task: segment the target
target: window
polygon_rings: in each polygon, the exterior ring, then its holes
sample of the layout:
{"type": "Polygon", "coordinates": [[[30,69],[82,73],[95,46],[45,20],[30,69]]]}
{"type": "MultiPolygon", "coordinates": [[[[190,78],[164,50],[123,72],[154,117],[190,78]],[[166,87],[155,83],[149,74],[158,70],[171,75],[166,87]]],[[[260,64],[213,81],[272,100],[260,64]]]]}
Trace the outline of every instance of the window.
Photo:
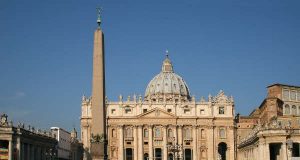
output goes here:
{"type": "Polygon", "coordinates": [[[205,139],[206,138],[206,134],[204,129],[201,129],[201,139],[205,139]]]}
{"type": "Polygon", "coordinates": [[[147,109],[143,109],[143,113],[146,113],[147,111],[147,109]]]}
{"type": "Polygon", "coordinates": [[[116,137],[116,130],[114,129],[112,129],[112,137],[116,137]]]}
{"type": "Polygon", "coordinates": [[[133,137],[132,134],[132,128],[126,128],[125,136],[128,137],[133,137]]]}
{"type": "Polygon", "coordinates": [[[149,132],[148,134],[148,129],[144,129],[144,137],[147,138],[148,138],[149,132]]]}
{"type": "Polygon", "coordinates": [[[296,100],[296,91],[291,91],[290,95],[291,99],[292,100],[296,100]]]}
{"type": "Polygon", "coordinates": [[[297,114],[297,109],[295,105],[293,105],[292,108],[292,114],[295,115],[297,114]]]}
{"type": "Polygon", "coordinates": [[[184,109],[184,114],[190,114],[190,109],[184,109]]]}
{"type": "Polygon", "coordinates": [[[117,109],[111,109],[111,114],[115,114],[116,110],[117,109]]]}
{"type": "Polygon", "coordinates": [[[128,114],[132,113],[131,112],[131,108],[127,107],[125,109],[125,113],[128,114]]]}
{"type": "Polygon", "coordinates": [[[285,106],[285,112],[283,112],[287,115],[291,114],[290,113],[290,107],[287,103],[285,106]]]}
{"type": "Polygon", "coordinates": [[[219,137],[222,138],[226,138],[225,128],[224,130],[224,128],[220,128],[219,131],[219,137]]]}
{"type": "Polygon", "coordinates": [[[288,100],[289,98],[289,90],[284,90],[283,93],[283,99],[288,100]]]}
{"type": "Polygon", "coordinates": [[[169,129],[168,132],[168,137],[173,137],[173,133],[172,129],[169,129]]]}
{"type": "Polygon", "coordinates": [[[219,114],[225,114],[225,110],[223,106],[219,107],[219,114]]]}
{"type": "Polygon", "coordinates": [[[161,132],[160,128],[155,128],[155,137],[161,137],[161,132]]]}
{"type": "Polygon", "coordinates": [[[170,112],[168,113],[172,112],[172,109],[167,109],[167,112],[170,112]]]}
{"type": "Polygon", "coordinates": [[[205,113],[204,109],[200,109],[200,114],[202,115],[206,114],[205,113]]]}
{"type": "Polygon", "coordinates": [[[298,91],[297,96],[297,100],[300,101],[300,91],[298,91]]]}
{"type": "Polygon", "coordinates": [[[184,132],[184,136],[186,139],[190,139],[191,137],[191,129],[189,128],[187,128],[183,131],[186,131],[184,132]]]}

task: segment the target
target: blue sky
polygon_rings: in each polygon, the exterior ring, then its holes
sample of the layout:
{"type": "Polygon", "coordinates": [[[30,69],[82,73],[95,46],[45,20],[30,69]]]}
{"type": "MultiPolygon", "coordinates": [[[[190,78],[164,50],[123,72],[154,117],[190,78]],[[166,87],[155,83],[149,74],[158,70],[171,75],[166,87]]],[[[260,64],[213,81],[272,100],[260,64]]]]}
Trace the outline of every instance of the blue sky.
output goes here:
{"type": "Polygon", "coordinates": [[[91,95],[93,33],[96,28],[96,7],[100,5],[103,9],[102,27],[105,34],[107,95],[110,100],[117,100],[119,94],[125,95],[144,94],[147,83],[159,72],[167,48],[174,66],[175,72],[183,77],[189,86],[191,92],[198,100],[201,96],[216,95],[221,88],[225,93],[234,97],[235,101],[236,111],[246,115],[259,105],[266,95],[266,86],[275,83],[281,83],[295,85],[300,85],[299,63],[300,57],[300,9],[300,0],[281,1],[258,0],[248,1],[228,0],[224,1],[209,0],[205,1],[193,0],[186,1],[168,0],[134,0],[126,1],[108,0],[98,1],[94,0],[84,1],[55,0],[43,1],[36,0],[28,1],[2,0],[0,4],[0,97],[0,113],[7,113],[15,123],[19,121],[44,129],[54,126],[62,127],[70,130],[74,125],[78,130],[80,124],[79,120],[81,105],[81,95],[91,95]]]}

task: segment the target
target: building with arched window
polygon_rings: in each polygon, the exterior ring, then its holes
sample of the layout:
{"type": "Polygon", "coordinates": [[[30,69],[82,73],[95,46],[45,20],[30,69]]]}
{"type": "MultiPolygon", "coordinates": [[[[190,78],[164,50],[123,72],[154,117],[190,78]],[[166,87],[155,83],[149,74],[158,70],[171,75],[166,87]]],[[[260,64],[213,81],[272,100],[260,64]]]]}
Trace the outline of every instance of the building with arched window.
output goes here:
{"type": "MultiPolygon", "coordinates": [[[[228,159],[234,159],[234,102],[232,97],[227,97],[222,90],[215,96],[210,96],[206,99],[202,97],[199,101],[194,97],[190,95],[190,91],[187,84],[182,77],[175,73],[170,59],[167,55],[165,59],[162,63],[161,71],[150,81],[146,88],[144,96],[140,96],[133,95],[124,100],[123,96],[119,96],[119,100],[115,102],[107,99],[106,103],[108,146],[108,155],[111,160],[127,160],[158,159],[165,160],[173,157],[183,157],[187,160],[209,160],[224,156],[228,159]],[[182,148],[177,154],[168,149],[171,145],[179,144],[182,148]],[[219,153],[218,148],[220,144],[226,144],[227,148],[219,153]]],[[[91,99],[84,97],[82,103],[82,116],[93,118],[89,115],[91,106],[91,99]]],[[[85,147],[89,148],[89,141],[88,136],[89,128],[82,128],[82,137],[85,147]]]]}

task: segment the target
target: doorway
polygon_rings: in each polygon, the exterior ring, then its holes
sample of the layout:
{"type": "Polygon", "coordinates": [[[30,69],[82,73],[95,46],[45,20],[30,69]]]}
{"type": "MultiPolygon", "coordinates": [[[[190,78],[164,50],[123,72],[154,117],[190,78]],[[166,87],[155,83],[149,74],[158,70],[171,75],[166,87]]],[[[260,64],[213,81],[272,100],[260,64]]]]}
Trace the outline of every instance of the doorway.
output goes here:
{"type": "Polygon", "coordinates": [[[126,156],[126,160],[133,160],[133,149],[131,148],[126,148],[125,153],[126,151],[125,156],[126,154],[125,158],[126,156]]]}
{"type": "Polygon", "coordinates": [[[162,149],[160,148],[155,148],[155,160],[162,160],[162,149]]]}
{"type": "Polygon", "coordinates": [[[227,144],[223,142],[222,142],[218,144],[218,158],[221,160],[226,160],[226,154],[227,148],[227,144]]]}

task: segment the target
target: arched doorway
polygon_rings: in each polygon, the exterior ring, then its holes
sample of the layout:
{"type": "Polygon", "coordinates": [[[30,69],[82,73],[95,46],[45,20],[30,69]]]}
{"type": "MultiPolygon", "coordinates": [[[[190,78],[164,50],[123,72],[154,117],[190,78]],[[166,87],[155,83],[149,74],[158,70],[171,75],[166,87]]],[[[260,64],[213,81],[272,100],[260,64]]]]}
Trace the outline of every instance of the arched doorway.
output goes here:
{"type": "Polygon", "coordinates": [[[146,153],[144,155],[144,160],[148,160],[149,159],[149,155],[150,154],[146,153]]]}
{"type": "Polygon", "coordinates": [[[173,160],[174,158],[173,159],[173,155],[174,154],[170,153],[168,155],[168,160],[173,160]]]}
{"type": "Polygon", "coordinates": [[[219,160],[226,160],[226,154],[227,148],[227,144],[223,142],[222,142],[218,144],[218,156],[219,160]]]}

